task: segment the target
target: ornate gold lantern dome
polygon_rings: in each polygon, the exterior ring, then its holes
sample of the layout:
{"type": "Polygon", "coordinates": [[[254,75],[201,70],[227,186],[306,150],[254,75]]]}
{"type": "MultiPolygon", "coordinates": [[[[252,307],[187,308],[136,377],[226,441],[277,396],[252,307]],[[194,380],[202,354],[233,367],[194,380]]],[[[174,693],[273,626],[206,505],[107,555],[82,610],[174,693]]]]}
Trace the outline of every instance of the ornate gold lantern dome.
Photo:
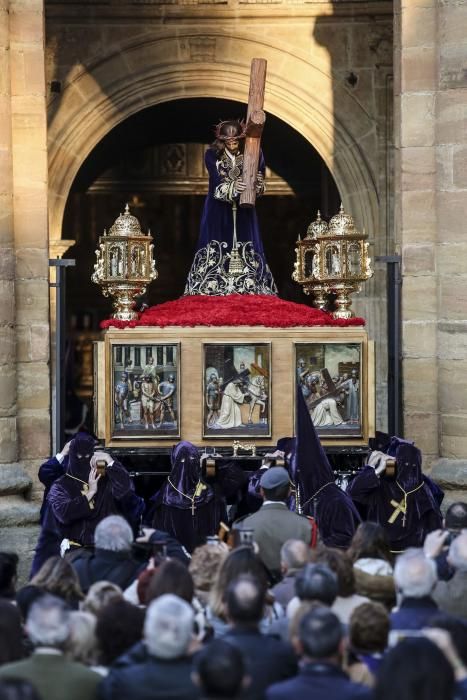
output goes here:
{"type": "Polygon", "coordinates": [[[328,234],[329,227],[327,222],[321,218],[321,214],[319,210],[318,210],[316,219],[309,224],[307,231],[306,238],[318,238],[324,236],[328,234]]]}
{"type": "Polygon", "coordinates": [[[113,318],[126,321],[136,319],[138,315],[134,308],[135,298],[144,294],[148,284],[158,276],[153,253],[153,239],[149,231],[146,235],[142,230],[138,219],[130,213],[128,204],[126,204],[125,211],[118,216],[108,233],[104,230],[104,234],[99,239],[99,247],[96,251],[96,260],[92,280],[101,286],[104,296],[111,296],[113,300],[114,311],[113,318]]]}
{"type": "Polygon", "coordinates": [[[372,276],[371,260],[368,254],[368,235],[356,229],[353,217],[345,212],[342,203],[339,212],[332,217],[328,224],[322,219],[319,210],[316,219],[308,226],[306,238],[297,240],[296,257],[292,278],[301,285],[305,294],[314,294],[314,304],[323,310],[329,302],[334,305],[333,315],[337,318],[349,318],[353,315],[350,294],[360,291],[360,284],[372,276]]]}
{"type": "Polygon", "coordinates": [[[115,236],[139,236],[143,235],[139,221],[136,217],[129,212],[129,206],[127,202],[124,213],[119,215],[110,229],[108,235],[115,236]]]}
{"type": "Polygon", "coordinates": [[[328,228],[329,230],[329,235],[335,236],[352,235],[357,234],[353,217],[345,212],[344,209],[343,204],[341,203],[339,212],[330,219],[328,228]]]}

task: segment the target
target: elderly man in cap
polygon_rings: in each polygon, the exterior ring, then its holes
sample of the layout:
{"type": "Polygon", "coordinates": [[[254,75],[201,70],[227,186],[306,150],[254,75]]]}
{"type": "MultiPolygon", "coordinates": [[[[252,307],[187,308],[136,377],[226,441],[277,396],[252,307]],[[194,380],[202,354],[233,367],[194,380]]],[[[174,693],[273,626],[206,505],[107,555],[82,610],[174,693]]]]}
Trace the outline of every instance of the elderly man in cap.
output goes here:
{"type": "Polygon", "coordinates": [[[311,543],[312,533],[312,525],[309,519],[289,511],[286,504],[290,491],[290,481],[288,471],[282,467],[270,467],[261,478],[260,485],[263,504],[257,512],[236,522],[234,527],[242,529],[252,529],[254,533],[254,540],[259,548],[259,555],[265,565],[274,577],[280,578],[280,554],[282,545],[289,539],[301,540],[307,544],[311,543]]]}

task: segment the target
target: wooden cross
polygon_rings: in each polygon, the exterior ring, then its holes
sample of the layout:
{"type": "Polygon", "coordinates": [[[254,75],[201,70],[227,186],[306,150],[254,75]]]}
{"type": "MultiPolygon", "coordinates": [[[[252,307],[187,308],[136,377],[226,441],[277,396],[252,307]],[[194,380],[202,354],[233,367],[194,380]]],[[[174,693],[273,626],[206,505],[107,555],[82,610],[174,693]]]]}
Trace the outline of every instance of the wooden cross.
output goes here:
{"type": "Polygon", "coordinates": [[[395,509],[394,511],[388,520],[388,523],[393,524],[401,512],[403,515],[402,524],[405,528],[406,518],[407,506],[405,496],[399,504],[396,500],[391,500],[390,503],[395,509]]]}
{"type": "Polygon", "coordinates": [[[341,392],[335,385],[333,381],[327,368],[322,369],[322,374],[325,380],[327,389],[326,393],[322,395],[318,398],[310,402],[310,407],[313,408],[321,403],[324,399],[328,398],[334,394],[341,392]]]}
{"type": "Polygon", "coordinates": [[[267,60],[253,57],[251,64],[249,93],[245,142],[243,164],[243,173],[242,178],[246,186],[245,190],[241,193],[239,202],[241,207],[251,208],[255,206],[256,196],[256,184],[260,150],[261,137],[266,117],[263,110],[267,60]]]}

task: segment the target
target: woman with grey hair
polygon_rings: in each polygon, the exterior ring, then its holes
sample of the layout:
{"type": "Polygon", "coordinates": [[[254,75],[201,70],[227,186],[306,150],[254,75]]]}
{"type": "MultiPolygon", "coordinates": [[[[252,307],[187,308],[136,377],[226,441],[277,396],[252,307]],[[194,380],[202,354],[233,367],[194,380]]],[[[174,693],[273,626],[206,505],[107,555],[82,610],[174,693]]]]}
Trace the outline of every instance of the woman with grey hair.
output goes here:
{"type": "Polygon", "coordinates": [[[81,611],[73,611],[70,615],[70,633],[65,646],[65,653],[68,659],[91,666],[96,662],[97,650],[97,641],[95,633],[96,623],[96,618],[92,613],[81,611]]]}

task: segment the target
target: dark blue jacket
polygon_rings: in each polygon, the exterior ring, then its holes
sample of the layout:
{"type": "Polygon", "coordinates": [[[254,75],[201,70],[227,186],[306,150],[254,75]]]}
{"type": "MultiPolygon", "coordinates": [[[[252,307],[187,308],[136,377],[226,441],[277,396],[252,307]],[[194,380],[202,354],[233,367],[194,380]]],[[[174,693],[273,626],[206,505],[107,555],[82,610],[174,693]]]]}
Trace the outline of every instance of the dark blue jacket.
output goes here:
{"type": "Polygon", "coordinates": [[[461,681],[456,684],[456,691],[455,696],[456,700],[467,700],[467,679],[461,681]]]}
{"type": "Polygon", "coordinates": [[[191,679],[192,665],[192,659],[187,657],[171,660],[166,660],[153,657],[147,652],[143,643],[138,643],[125,654],[117,659],[111,667],[109,673],[102,681],[99,688],[99,700],[196,700],[201,695],[191,679]]]}
{"type": "Polygon", "coordinates": [[[135,560],[132,556],[131,550],[122,552],[105,550],[96,548],[93,552],[83,548],[77,551],[71,562],[72,565],[78,576],[82,591],[86,594],[94,583],[100,581],[108,581],[114,583],[124,590],[136,579],[138,575],[145,566],[145,563],[135,560]]]}
{"type": "Polygon", "coordinates": [[[258,629],[240,626],[235,626],[228,631],[223,640],[237,647],[243,655],[248,674],[251,678],[251,682],[247,689],[243,691],[242,697],[246,700],[258,700],[265,697],[264,693],[267,687],[282,680],[289,678],[297,673],[297,660],[291,646],[278,639],[261,633],[258,629]]]}
{"type": "Polygon", "coordinates": [[[266,692],[266,700],[371,700],[371,691],[363,686],[350,681],[348,677],[338,666],[327,663],[307,663],[301,669],[296,677],[271,686],[266,692]]]}
{"type": "Polygon", "coordinates": [[[425,596],[421,598],[412,598],[408,597],[404,599],[397,610],[390,614],[391,630],[420,630],[427,625],[430,619],[440,611],[435,601],[429,596],[425,596]]]}

